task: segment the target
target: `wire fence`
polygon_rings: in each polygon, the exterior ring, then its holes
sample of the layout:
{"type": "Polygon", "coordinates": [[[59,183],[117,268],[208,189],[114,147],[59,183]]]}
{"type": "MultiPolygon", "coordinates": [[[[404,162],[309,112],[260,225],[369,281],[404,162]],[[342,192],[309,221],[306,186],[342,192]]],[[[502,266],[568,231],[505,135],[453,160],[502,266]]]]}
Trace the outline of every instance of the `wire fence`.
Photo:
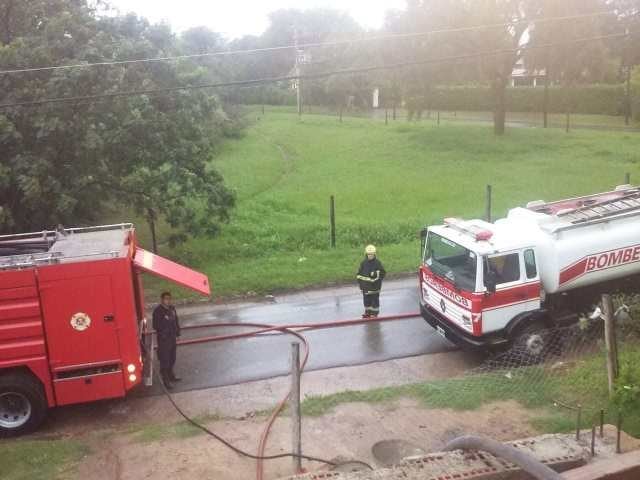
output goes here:
{"type": "MultiPolygon", "coordinates": [[[[493,112],[478,110],[457,110],[450,108],[426,110],[419,115],[412,114],[405,107],[391,108],[346,108],[342,109],[321,105],[304,105],[303,115],[335,116],[338,120],[350,118],[368,119],[391,125],[409,121],[415,123],[438,125],[455,124],[469,124],[484,125],[493,123],[493,112]]],[[[637,121],[626,126],[624,116],[600,114],[571,114],[569,118],[569,128],[574,129],[635,132],[640,131],[640,125],[637,121]]],[[[542,112],[530,112],[508,111],[506,121],[508,127],[519,128],[544,127],[544,116],[542,112]]],[[[551,113],[548,116],[548,128],[567,130],[567,114],[551,113]]],[[[296,113],[295,106],[259,106],[258,111],[265,115],[271,112],[281,112],[296,113]]]]}
{"type": "MultiPolygon", "coordinates": [[[[553,426],[552,430],[563,429],[572,423],[566,421],[573,417],[578,425],[584,428],[600,422],[605,411],[605,421],[616,422],[619,414],[623,416],[633,412],[625,410],[625,390],[631,397],[637,387],[636,383],[640,378],[640,327],[634,317],[638,318],[633,308],[638,309],[637,304],[630,310],[619,307],[616,325],[618,377],[613,393],[609,393],[607,371],[607,350],[604,337],[604,322],[600,316],[594,319],[583,317],[573,325],[548,329],[523,335],[514,341],[511,348],[490,358],[461,377],[451,381],[456,383],[457,398],[451,401],[453,406],[463,407],[469,399],[487,401],[503,399],[514,399],[529,407],[548,407],[556,410],[561,424],[553,426]]],[[[619,297],[617,304],[622,305],[624,299],[619,297]]]]}
{"type": "MultiPolygon", "coordinates": [[[[491,356],[459,377],[401,387],[398,395],[418,398],[429,408],[444,408],[463,411],[498,402],[513,400],[530,410],[531,416],[528,420],[537,432],[556,434],[522,442],[511,442],[513,446],[559,471],[585,464],[592,455],[610,456],[620,451],[620,433],[604,424],[610,424],[637,436],[640,431],[640,327],[639,322],[640,296],[615,297],[618,364],[618,376],[613,393],[609,392],[607,372],[607,349],[604,337],[605,324],[601,316],[583,317],[575,324],[528,333],[515,340],[509,349],[491,356]]],[[[440,453],[423,454],[411,460],[401,460],[397,466],[377,473],[361,472],[354,476],[344,474],[335,478],[401,478],[395,475],[401,472],[404,478],[413,478],[413,469],[418,478],[481,478],[486,473],[512,472],[517,467],[502,458],[474,451],[467,454],[440,453]]],[[[476,425],[465,431],[459,431],[460,435],[483,432],[473,431],[476,425]]],[[[362,400],[377,400],[364,394],[362,400]]],[[[447,442],[440,440],[443,450],[447,442]]],[[[381,396],[389,393],[381,390],[381,396]]],[[[322,478],[311,475],[307,478],[322,478]]]]}

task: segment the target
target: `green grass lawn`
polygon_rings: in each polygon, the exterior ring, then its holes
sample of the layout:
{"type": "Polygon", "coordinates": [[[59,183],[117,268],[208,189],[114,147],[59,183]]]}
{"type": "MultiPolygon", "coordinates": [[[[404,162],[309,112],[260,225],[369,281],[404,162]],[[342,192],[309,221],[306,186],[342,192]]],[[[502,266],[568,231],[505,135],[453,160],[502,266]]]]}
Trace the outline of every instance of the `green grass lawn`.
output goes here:
{"type": "MultiPolygon", "coordinates": [[[[508,208],[537,199],[553,199],[605,190],[622,182],[626,171],[635,179],[640,179],[640,135],[636,133],[585,131],[566,132],[550,129],[513,128],[503,137],[494,137],[491,125],[471,125],[453,122],[437,126],[432,123],[383,122],[348,117],[340,124],[335,117],[319,115],[305,116],[302,121],[284,109],[268,109],[263,117],[258,109],[249,113],[253,123],[242,139],[228,141],[212,161],[237,194],[238,202],[231,221],[215,239],[194,239],[174,249],[162,244],[162,253],[208,273],[217,296],[266,292],[351,280],[366,243],[378,244],[381,258],[390,273],[413,271],[419,263],[417,231],[426,224],[440,222],[444,216],[481,216],[484,210],[485,184],[493,184],[494,215],[503,215],[508,208]],[[329,249],[328,208],[330,195],[336,195],[337,249],[329,249]]],[[[141,239],[149,245],[146,225],[140,224],[141,239]]]]}
{"type": "Polygon", "coordinates": [[[71,477],[77,464],[89,451],[87,446],[77,441],[68,439],[58,440],[19,440],[10,440],[0,441],[0,477],[4,480],[46,480],[67,479],[71,477]]]}

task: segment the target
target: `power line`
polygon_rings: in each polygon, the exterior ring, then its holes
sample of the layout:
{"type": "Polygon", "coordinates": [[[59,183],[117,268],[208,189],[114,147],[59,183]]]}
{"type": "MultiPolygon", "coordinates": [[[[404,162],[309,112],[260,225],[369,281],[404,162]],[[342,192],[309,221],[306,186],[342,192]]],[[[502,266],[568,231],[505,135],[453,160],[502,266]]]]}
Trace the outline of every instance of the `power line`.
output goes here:
{"type": "Polygon", "coordinates": [[[0,71],[0,75],[61,70],[80,68],[90,68],[104,66],[112,66],[169,61],[220,56],[229,56],[272,52],[288,50],[311,48],[320,48],[353,44],[384,40],[404,39],[448,33],[458,33],[479,30],[508,27],[515,24],[526,23],[534,24],[568,20],[575,20],[615,14],[615,10],[568,16],[516,20],[512,22],[479,25],[473,26],[434,30],[423,32],[404,33],[381,35],[356,39],[328,42],[318,42],[261,48],[193,54],[116,61],[74,64],[40,67],[31,67],[0,71]]]}
{"type": "Polygon", "coordinates": [[[544,49],[580,43],[626,37],[628,33],[621,33],[581,38],[564,42],[535,45],[526,45],[511,49],[505,49],[481,52],[431,59],[407,62],[401,62],[390,64],[335,70],[304,75],[292,75],[245,80],[195,85],[188,85],[139,90],[116,92],[82,96],[49,98],[38,100],[19,102],[7,104],[0,104],[0,109],[8,108],[36,106],[46,104],[77,102],[90,102],[103,99],[131,96],[147,95],[199,89],[234,87],[242,87],[302,79],[309,80],[324,78],[336,75],[348,75],[352,74],[430,64],[460,61],[520,52],[525,50],[544,49]]]}

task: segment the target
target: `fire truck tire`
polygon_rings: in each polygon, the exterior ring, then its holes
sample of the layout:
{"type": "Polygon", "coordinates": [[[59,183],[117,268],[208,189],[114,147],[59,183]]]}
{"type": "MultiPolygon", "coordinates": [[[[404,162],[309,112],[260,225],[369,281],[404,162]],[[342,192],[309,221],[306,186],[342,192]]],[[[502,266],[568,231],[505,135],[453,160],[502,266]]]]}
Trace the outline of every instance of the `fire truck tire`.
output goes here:
{"type": "Polygon", "coordinates": [[[543,361],[548,349],[548,336],[545,324],[539,321],[534,321],[524,326],[516,332],[512,348],[514,352],[522,356],[523,361],[534,364],[543,361]]]}
{"type": "Polygon", "coordinates": [[[0,439],[25,434],[36,430],[45,418],[48,408],[45,394],[41,384],[32,375],[18,372],[13,372],[4,375],[0,374],[0,439]]]}

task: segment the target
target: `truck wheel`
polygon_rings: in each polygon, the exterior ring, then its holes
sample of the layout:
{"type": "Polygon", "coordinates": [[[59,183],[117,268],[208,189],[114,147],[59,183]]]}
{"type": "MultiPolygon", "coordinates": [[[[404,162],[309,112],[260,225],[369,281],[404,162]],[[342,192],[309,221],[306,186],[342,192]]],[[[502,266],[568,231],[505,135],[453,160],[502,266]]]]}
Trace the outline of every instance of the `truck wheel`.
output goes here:
{"type": "Polygon", "coordinates": [[[46,398],[40,383],[30,375],[21,373],[11,373],[0,377],[0,438],[4,438],[28,433],[34,431],[42,422],[46,416],[47,408],[46,398]]]}
{"type": "Polygon", "coordinates": [[[519,331],[513,342],[513,349],[517,354],[522,356],[522,360],[526,363],[534,364],[543,361],[548,349],[548,336],[544,325],[540,322],[535,322],[528,325],[519,331]]]}

